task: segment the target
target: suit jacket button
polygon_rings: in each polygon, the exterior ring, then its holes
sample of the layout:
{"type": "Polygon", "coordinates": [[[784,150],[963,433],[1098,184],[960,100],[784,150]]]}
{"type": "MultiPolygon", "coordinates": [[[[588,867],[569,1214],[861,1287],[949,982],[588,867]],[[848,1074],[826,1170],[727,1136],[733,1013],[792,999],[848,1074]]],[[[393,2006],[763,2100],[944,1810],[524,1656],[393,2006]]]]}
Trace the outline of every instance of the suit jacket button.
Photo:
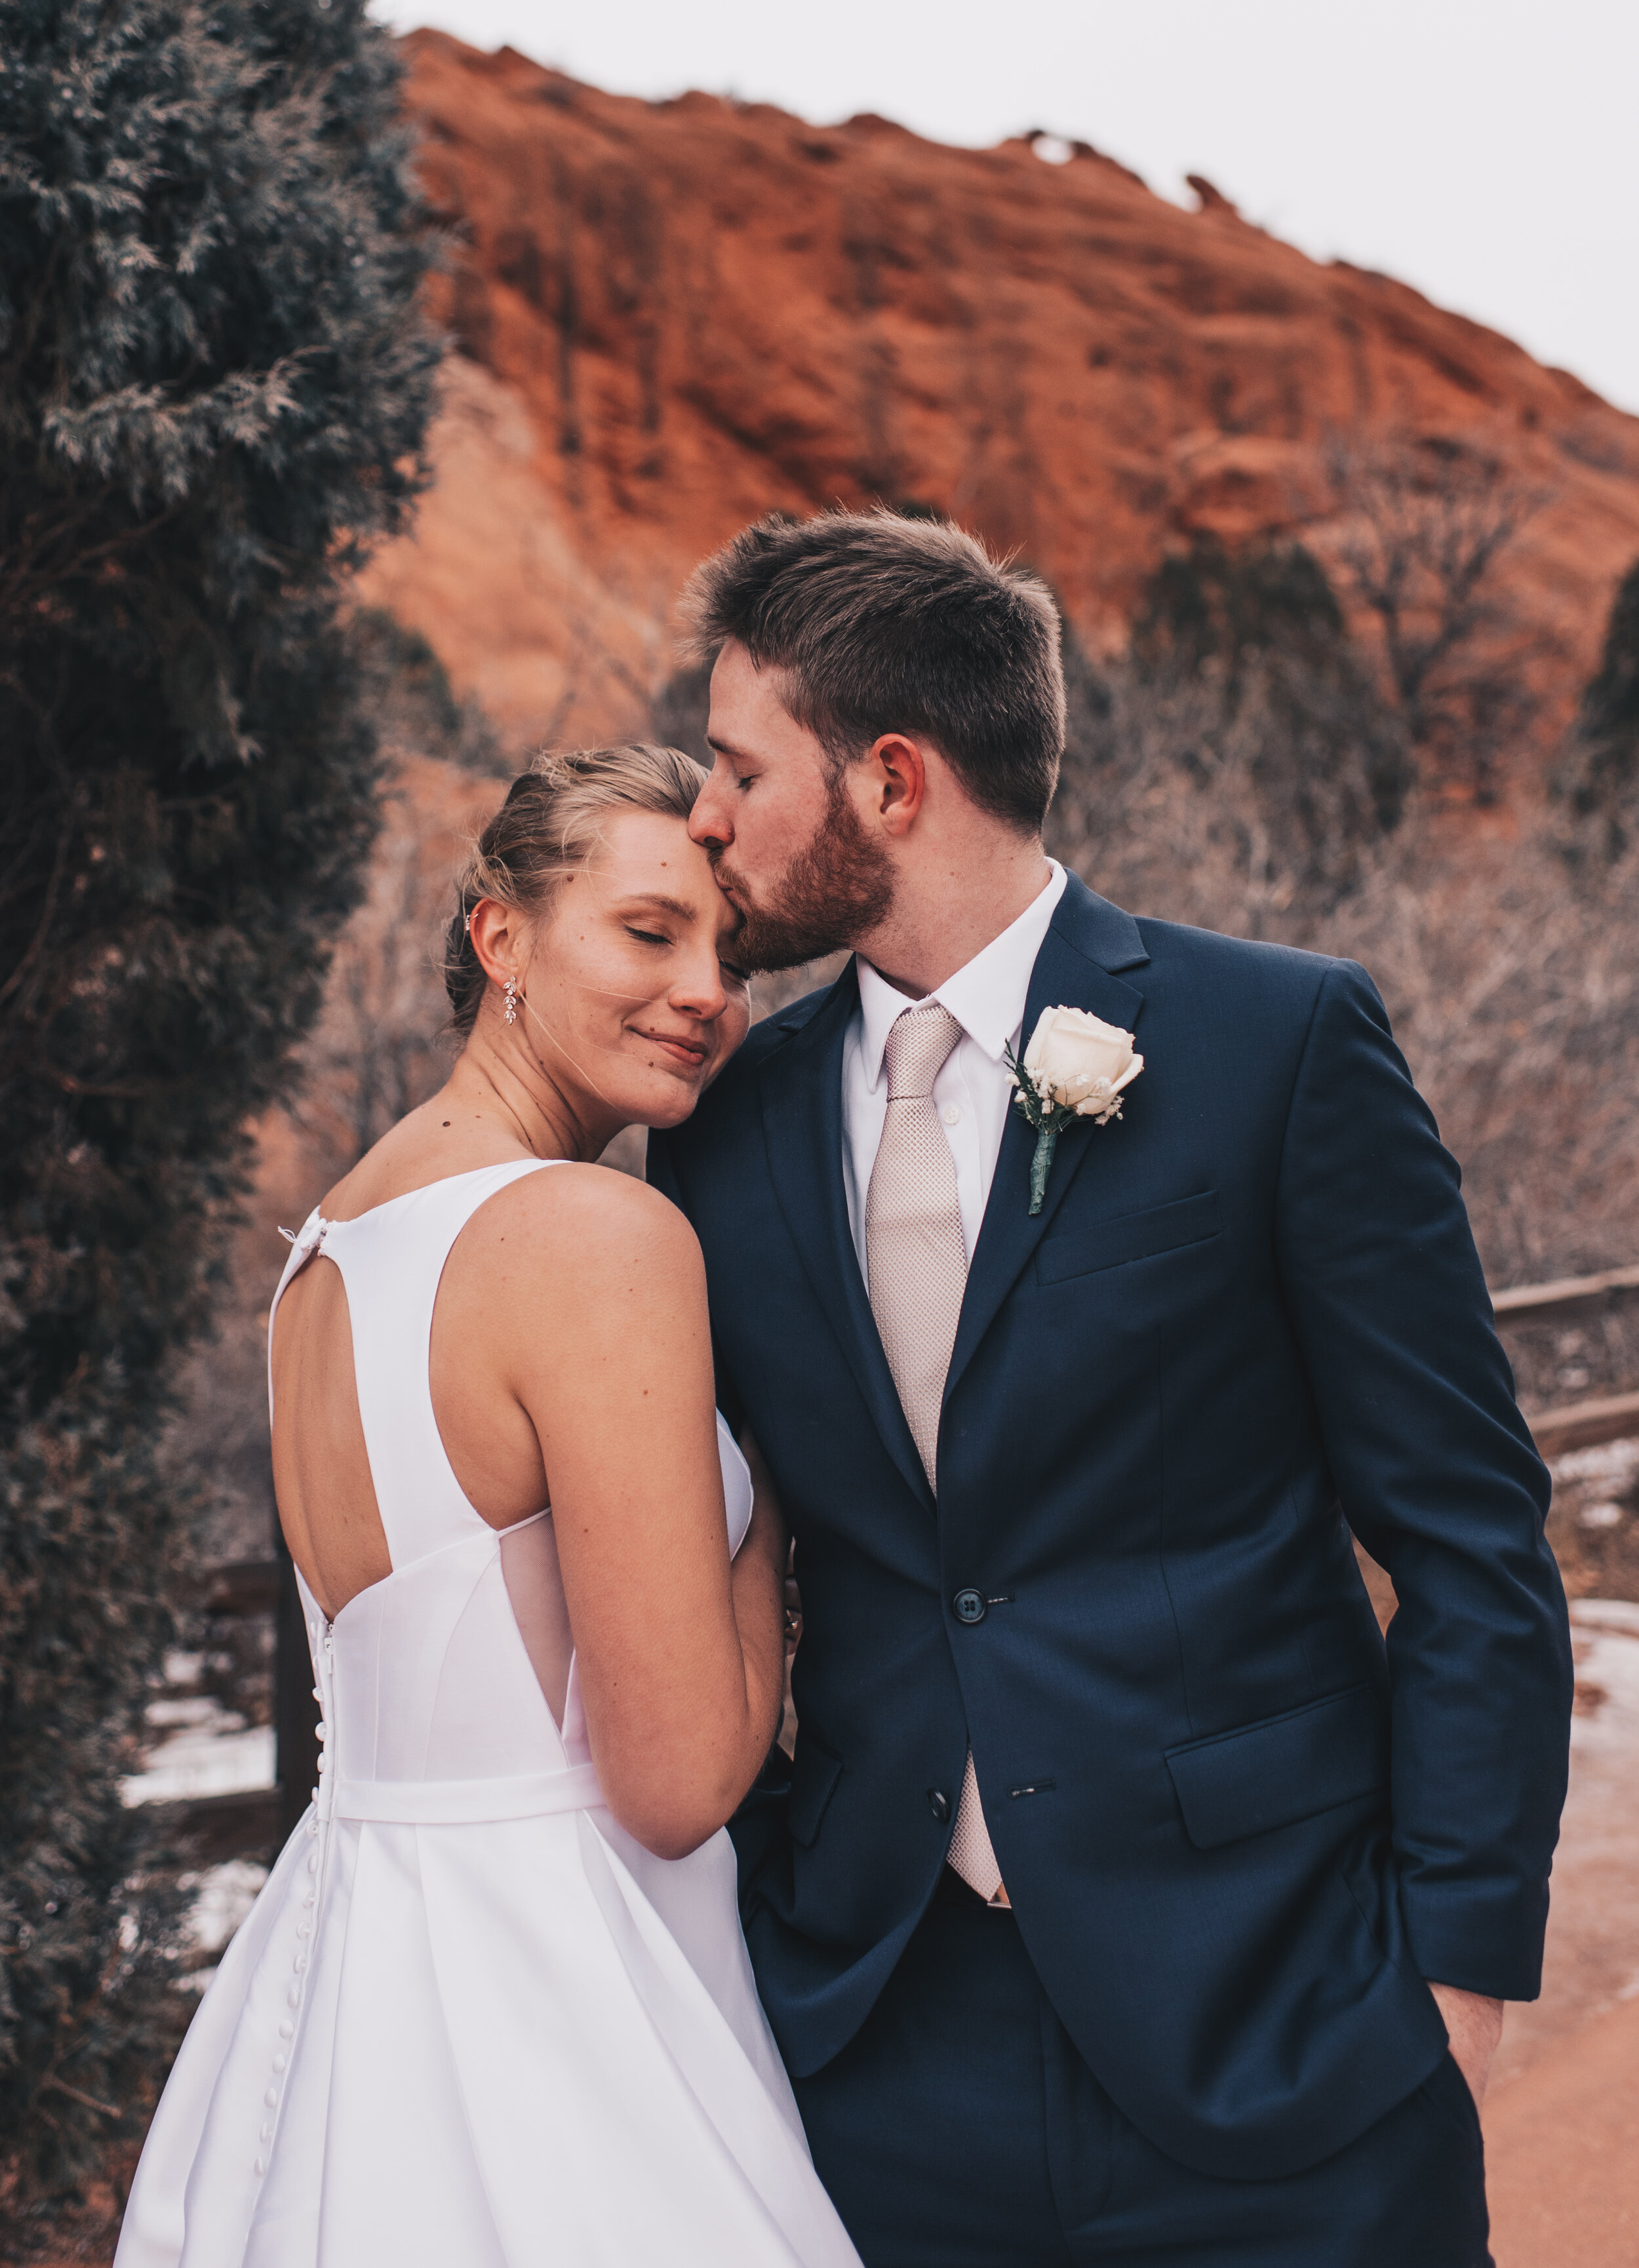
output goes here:
{"type": "Polygon", "coordinates": [[[950,1816],[951,1809],[949,1799],[943,1790],[934,1788],[928,1791],[927,1799],[931,1814],[935,1822],[941,1824],[946,1823],[950,1816]]]}
{"type": "Polygon", "coordinates": [[[953,1600],[953,1610],[957,1619],[964,1624],[975,1624],[983,1620],[986,1612],[986,1603],[983,1594],[971,1587],[957,1591],[953,1600]]]}

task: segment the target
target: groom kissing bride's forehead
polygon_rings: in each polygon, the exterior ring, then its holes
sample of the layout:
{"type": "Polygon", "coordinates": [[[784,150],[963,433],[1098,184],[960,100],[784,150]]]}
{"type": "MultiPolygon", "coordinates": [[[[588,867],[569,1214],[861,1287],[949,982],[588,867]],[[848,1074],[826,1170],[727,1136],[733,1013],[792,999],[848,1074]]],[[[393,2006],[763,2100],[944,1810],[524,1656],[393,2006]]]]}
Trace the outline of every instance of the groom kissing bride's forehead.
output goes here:
{"type": "Polygon", "coordinates": [[[949,526],[842,512],[749,528],[698,571],[686,601],[696,657],[712,665],[711,773],[689,821],[742,923],[740,958],[769,969],[853,948],[837,983],[760,1024],[688,1121],[651,1138],[649,1177],[683,1210],[705,1250],[720,1405],[762,1447],[794,1533],[805,1621],[793,1678],[799,1734],[734,1822],[746,1939],[818,2167],[866,2263],[1215,2261],[1476,2268],[1488,2258],[1478,2105],[1505,1999],[1535,1996],[1567,1750],[1570,1681],[1565,1604],[1543,1534],[1548,1483],[1517,1409],[1451,1160],[1359,967],[1126,913],[1046,858],[1041,836],[1064,741],[1059,615],[1045,586],[949,526]],[[1399,1602],[1385,1648],[1356,1569],[1353,1535],[1390,1571],[1399,1602]]]}
{"type": "Polygon", "coordinates": [[[716,768],[694,814],[691,833],[713,851],[720,885],[745,917],[742,949],[752,968],[784,968],[877,937],[888,923],[904,942],[958,918],[975,933],[989,904],[1045,878],[1038,837],[1058,778],[1066,720],[1058,614],[1050,594],[1032,576],[996,569],[970,536],[935,523],[836,515],[801,526],[767,525],[749,529],[698,573],[686,600],[697,654],[713,662],[708,734],[716,768]],[[1001,865],[988,878],[964,863],[975,854],[1001,865]],[[957,898],[936,887],[955,872],[963,878],[957,898]]]}

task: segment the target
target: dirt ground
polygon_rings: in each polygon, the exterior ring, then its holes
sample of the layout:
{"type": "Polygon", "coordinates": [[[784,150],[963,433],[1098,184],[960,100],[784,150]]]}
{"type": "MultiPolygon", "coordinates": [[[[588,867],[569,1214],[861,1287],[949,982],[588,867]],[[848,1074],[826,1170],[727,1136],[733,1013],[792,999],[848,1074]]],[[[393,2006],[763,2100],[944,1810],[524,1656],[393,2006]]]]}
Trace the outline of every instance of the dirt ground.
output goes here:
{"type": "Polygon", "coordinates": [[[1639,2262],[1639,1603],[1581,1599],[1572,1606],[1579,1704],[1573,1727],[1571,1785],[1555,1868],[1541,1999],[1510,2007],[1484,2118],[1496,2268],[1635,2268],[1639,2262]]]}
{"type": "Polygon", "coordinates": [[[1524,2074],[1492,2093],[1484,2113],[1495,2257],[1498,2268],[1633,2268],[1639,2260],[1639,2001],[1629,2000],[1559,2042],[1524,2074]]]}

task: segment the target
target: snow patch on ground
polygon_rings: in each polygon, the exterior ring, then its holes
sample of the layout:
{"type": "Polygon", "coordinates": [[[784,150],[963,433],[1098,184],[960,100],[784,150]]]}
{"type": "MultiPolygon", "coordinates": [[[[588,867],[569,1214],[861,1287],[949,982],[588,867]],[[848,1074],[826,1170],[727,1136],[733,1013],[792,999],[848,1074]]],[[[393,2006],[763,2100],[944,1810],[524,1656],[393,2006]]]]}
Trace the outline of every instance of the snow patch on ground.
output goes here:
{"type": "Polygon", "coordinates": [[[270,1788],[275,1785],[275,1734],[272,1727],[247,1727],[243,1718],[225,1709],[211,1697],[163,1698],[150,1704],[145,1715],[150,1727],[165,1736],[148,1753],[144,1770],[122,1780],[122,1796],[127,1806],[190,1800],[270,1788]]]}
{"type": "Polygon", "coordinates": [[[217,1961],[247,1916],[268,1877],[269,1868],[255,1861],[236,1859],[179,1878],[179,1889],[195,1894],[183,1933],[184,1951],[195,1962],[179,1981],[184,1990],[202,1993],[216,1973],[217,1961]]]}

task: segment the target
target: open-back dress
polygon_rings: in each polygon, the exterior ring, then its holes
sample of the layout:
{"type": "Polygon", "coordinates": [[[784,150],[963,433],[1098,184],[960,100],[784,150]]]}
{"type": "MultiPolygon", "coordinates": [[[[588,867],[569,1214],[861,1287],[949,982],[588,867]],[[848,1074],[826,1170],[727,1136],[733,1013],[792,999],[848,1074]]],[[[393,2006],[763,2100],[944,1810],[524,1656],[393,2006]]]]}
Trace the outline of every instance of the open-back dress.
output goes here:
{"type": "MultiPolygon", "coordinates": [[[[329,1620],[301,1586],[322,1719],[320,1786],[202,2000],[158,2110],[131,2191],[115,2268],[858,2268],[857,2257],[812,2168],[793,2098],[756,1993],[736,1911],[734,1852],[724,1831],[683,1860],[656,1859],[622,1830],[603,1804],[566,1636],[555,1674],[553,1630],[567,1631],[550,1540],[525,1535],[550,1513],[498,1532],[467,1501],[444,1452],[428,1382],[432,1312],[447,1256],[484,1200],[545,1162],[522,1161],[453,1176],[342,1222],[312,1215],[295,1242],[277,1292],[321,1249],[345,1281],[362,1428],[393,1570],[329,1620]]],[[[749,1473],[719,1418],[731,1549],[751,1517],[749,1473]]]]}

